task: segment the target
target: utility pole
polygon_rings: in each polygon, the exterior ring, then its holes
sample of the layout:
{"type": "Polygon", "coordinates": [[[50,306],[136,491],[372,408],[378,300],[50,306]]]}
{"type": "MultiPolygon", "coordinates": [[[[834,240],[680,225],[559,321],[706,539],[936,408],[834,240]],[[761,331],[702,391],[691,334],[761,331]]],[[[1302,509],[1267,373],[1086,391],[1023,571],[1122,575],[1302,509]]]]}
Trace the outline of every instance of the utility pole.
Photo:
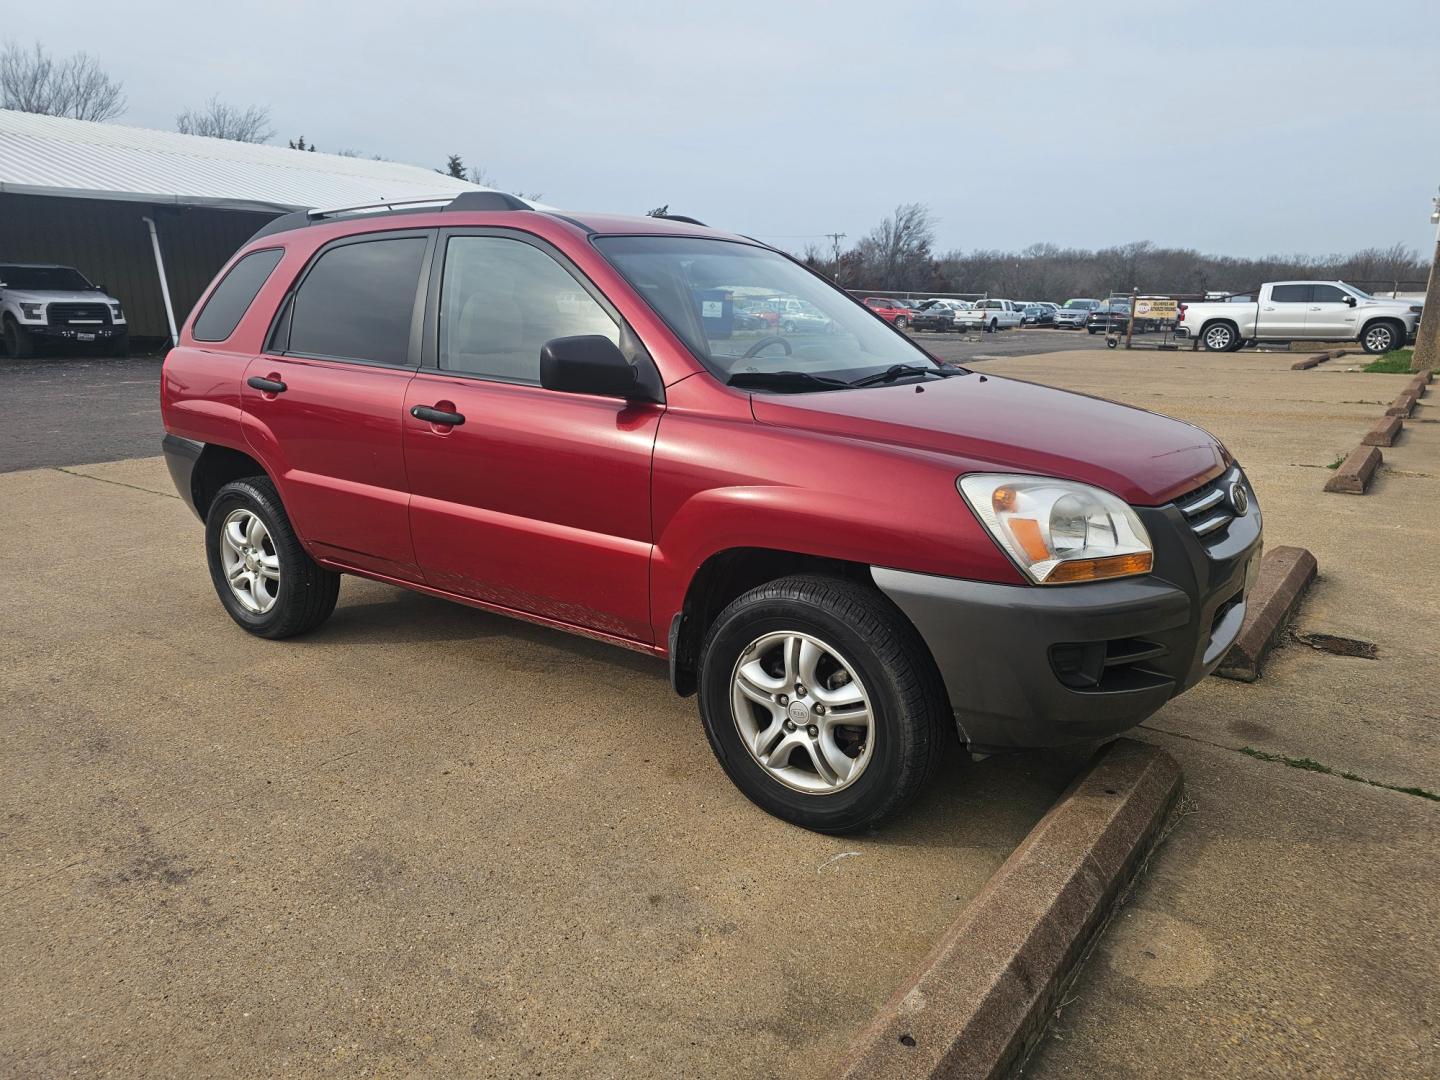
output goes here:
{"type": "Polygon", "coordinates": [[[1434,210],[1431,215],[1431,222],[1437,225],[1435,250],[1429,274],[1422,318],[1417,331],[1415,347],[1413,352],[1411,370],[1418,371],[1440,367],[1440,196],[1434,199],[1434,210]]]}
{"type": "Polygon", "coordinates": [[[840,275],[840,242],[848,236],[842,232],[823,234],[832,240],[834,256],[835,278],[838,285],[840,275]]]}

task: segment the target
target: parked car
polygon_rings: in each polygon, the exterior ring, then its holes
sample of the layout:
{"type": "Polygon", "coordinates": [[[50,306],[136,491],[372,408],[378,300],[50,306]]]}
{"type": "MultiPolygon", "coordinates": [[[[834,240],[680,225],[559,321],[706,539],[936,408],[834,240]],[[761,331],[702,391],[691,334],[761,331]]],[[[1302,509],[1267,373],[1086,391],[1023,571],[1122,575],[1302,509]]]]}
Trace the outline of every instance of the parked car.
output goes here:
{"type": "Polygon", "coordinates": [[[1027,304],[1022,313],[1024,325],[1031,325],[1039,327],[1054,326],[1055,322],[1055,310],[1054,306],[1042,303],[1027,304]]]}
{"type": "Polygon", "coordinates": [[[116,356],[128,353],[128,326],[121,302],[90,281],[74,267],[56,264],[0,263],[0,327],[8,356],[13,359],[31,357],[42,343],[66,346],[93,344],[116,356]]]}
{"type": "Polygon", "coordinates": [[[976,302],[974,307],[967,311],[957,313],[957,324],[964,328],[980,329],[991,332],[1002,329],[1021,327],[1023,307],[1008,299],[987,299],[976,302]]]}
{"type": "MultiPolygon", "coordinates": [[[[1085,325],[1086,329],[1090,334],[1105,333],[1114,333],[1125,334],[1131,319],[1131,307],[1128,299],[1112,298],[1103,302],[1088,313],[1085,325]]],[[[1137,323],[1136,332],[1143,332],[1137,323]]]]}
{"type": "Polygon", "coordinates": [[[914,329],[931,331],[944,332],[955,329],[957,312],[965,310],[959,306],[962,302],[941,300],[926,301],[913,315],[911,324],[914,329]]]}
{"type": "Polygon", "coordinates": [[[1091,311],[1102,305],[1099,299],[1073,298],[1067,300],[1055,313],[1055,325],[1059,328],[1080,329],[1086,327],[1086,321],[1091,311]]]}
{"type": "Polygon", "coordinates": [[[898,329],[903,329],[909,325],[914,313],[906,302],[880,297],[867,297],[864,301],[865,306],[869,308],[886,321],[891,323],[898,329]]]}
{"type": "MultiPolygon", "coordinates": [[[[871,827],[915,796],[953,739],[978,752],[1096,741],[1134,726],[1216,667],[1238,634],[1259,563],[1262,521],[1249,482],[1228,450],[1199,428],[1125,405],[938,363],[841,290],[765,245],[674,220],[550,214],[495,192],[470,192],[441,209],[280,216],[240,249],[187,318],[161,377],[165,456],[178,491],[203,522],[209,574],[224,611],[247,633],[278,640],[317,629],[334,611],[344,573],[366,577],[609,642],[664,661],[676,692],[697,695],[703,727],[724,770],[755,804],[791,822],[832,833],[871,827]],[[815,308],[834,329],[822,338],[762,337],[742,350],[704,304],[743,287],[815,308]]],[[[561,716],[517,699],[525,723],[557,723],[557,754],[585,757],[615,739],[602,716],[561,716]]]]}
{"type": "Polygon", "coordinates": [[[1261,284],[1257,300],[1236,298],[1229,301],[1182,304],[1176,330],[1178,336],[1198,337],[1204,348],[1211,351],[1234,351],[1249,341],[1287,342],[1301,340],[1358,341],[1367,353],[1384,353],[1403,346],[1415,333],[1423,308],[1406,300],[1378,299],[1342,281],[1289,281],[1261,284]]]}
{"type": "Polygon", "coordinates": [[[765,302],[764,309],[775,313],[778,329],[785,334],[797,334],[814,333],[828,329],[830,321],[826,315],[812,304],[792,297],[785,298],[773,298],[765,302]]]}

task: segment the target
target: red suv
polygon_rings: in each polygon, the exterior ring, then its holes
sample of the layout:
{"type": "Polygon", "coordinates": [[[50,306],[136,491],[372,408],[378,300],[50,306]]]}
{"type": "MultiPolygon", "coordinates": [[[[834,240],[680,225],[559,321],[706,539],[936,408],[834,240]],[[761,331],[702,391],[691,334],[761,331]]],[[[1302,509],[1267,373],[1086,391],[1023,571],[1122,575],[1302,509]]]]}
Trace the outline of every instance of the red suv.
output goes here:
{"type": "Polygon", "coordinates": [[[886,321],[902,330],[910,323],[914,316],[914,310],[908,306],[890,298],[874,297],[867,297],[864,301],[865,305],[886,321]]]}
{"type": "Polygon", "coordinates": [[[1099,740],[1137,724],[1215,667],[1239,631],[1261,544],[1261,516],[1247,481],[1225,448],[1198,427],[1121,405],[940,364],[797,260],[756,242],[682,221],[543,213],[500,193],[473,192],[438,208],[280,217],[246,244],[203,297],[163,366],[164,447],[177,488],[204,522],[209,569],[220,601],[237,624],[260,637],[282,638],[318,627],[335,607],[342,574],[356,574],[606,641],[665,660],[675,692],[698,695],[700,715],[716,756],[742,792],[770,813],[835,833],[870,826],[914,796],[951,739],[981,752],[1099,740]],[[783,335],[736,318],[737,300],[791,298],[824,316],[783,335]]]}

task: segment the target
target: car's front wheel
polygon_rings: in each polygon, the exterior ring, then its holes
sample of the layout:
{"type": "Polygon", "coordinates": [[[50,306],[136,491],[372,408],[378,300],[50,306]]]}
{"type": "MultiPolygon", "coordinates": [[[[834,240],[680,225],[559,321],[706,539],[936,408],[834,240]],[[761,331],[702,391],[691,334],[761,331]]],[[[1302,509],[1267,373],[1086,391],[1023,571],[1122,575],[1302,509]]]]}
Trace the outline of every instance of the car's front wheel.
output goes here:
{"type": "Polygon", "coordinates": [[[34,337],[17,323],[13,318],[7,318],[4,323],[3,334],[7,355],[12,359],[22,359],[31,357],[34,353],[34,337]]]}
{"type": "Polygon", "coordinates": [[[909,802],[933,772],[943,749],[948,711],[943,685],[922,640],[901,613],[877,591],[836,577],[798,576],[774,581],[740,596],[719,615],[707,633],[701,654],[700,711],[712,749],[734,783],[753,802],[775,816],[816,831],[839,833],[871,827],[909,802]]]}
{"type": "Polygon", "coordinates": [[[1366,328],[1362,336],[1361,343],[1366,353],[1381,354],[1389,352],[1400,347],[1402,337],[1395,324],[1388,322],[1377,322],[1366,328]]]}
{"type": "Polygon", "coordinates": [[[219,490],[206,515],[206,551],[212,581],[223,606],[237,624],[256,636],[275,639],[296,635],[316,627],[332,614],[338,598],[340,575],[321,567],[305,552],[293,530],[275,488],[267,476],[256,476],[228,483],[219,490]]]}
{"type": "Polygon", "coordinates": [[[898,316],[894,321],[894,325],[897,330],[905,330],[908,324],[907,320],[905,316],[898,316]]]}

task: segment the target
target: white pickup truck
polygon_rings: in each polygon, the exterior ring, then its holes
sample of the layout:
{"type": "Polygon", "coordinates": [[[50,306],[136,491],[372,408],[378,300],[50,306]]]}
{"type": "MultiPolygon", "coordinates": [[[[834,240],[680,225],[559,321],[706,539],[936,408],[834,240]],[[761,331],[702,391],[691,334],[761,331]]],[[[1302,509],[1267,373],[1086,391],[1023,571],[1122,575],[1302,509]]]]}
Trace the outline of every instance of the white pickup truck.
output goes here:
{"type": "Polygon", "coordinates": [[[1257,298],[1236,296],[1223,301],[1182,304],[1176,334],[1197,339],[1209,351],[1233,351],[1252,341],[1283,342],[1306,340],[1335,341],[1358,340],[1367,353],[1384,353],[1403,346],[1414,335],[1422,308],[1409,302],[1375,298],[1342,281],[1289,281],[1262,284],[1257,298]]]}
{"type": "Polygon", "coordinates": [[[1019,327],[1023,324],[1023,315],[1024,305],[1005,299],[987,299],[975,302],[970,310],[956,312],[955,323],[958,329],[979,329],[989,331],[1008,328],[1019,327]]]}

